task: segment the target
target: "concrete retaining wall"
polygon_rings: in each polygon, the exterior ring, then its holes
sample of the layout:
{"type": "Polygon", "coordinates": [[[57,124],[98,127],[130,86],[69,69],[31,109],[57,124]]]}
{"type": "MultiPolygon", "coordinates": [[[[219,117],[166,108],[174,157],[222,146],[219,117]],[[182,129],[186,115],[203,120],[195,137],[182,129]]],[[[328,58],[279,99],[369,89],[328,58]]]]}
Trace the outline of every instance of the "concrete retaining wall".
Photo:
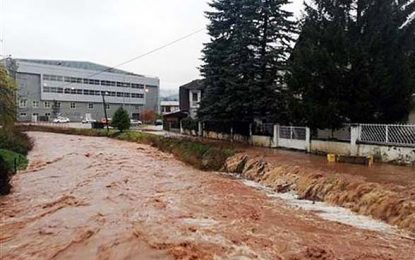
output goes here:
{"type": "Polygon", "coordinates": [[[273,138],[268,136],[262,136],[252,135],[251,139],[254,146],[265,147],[272,147],[272,144],[273,138]]]}
{"type": "Polygon", "coordinates": [[[350,143],[338,142],[328,141],[312,140],[311,143],[311,152],[316,153],[331,153],[341,155],[351,155],[350,147],[350,143]]]}
{"type": "Polygon", "coordinates": [[[377,159],[383,162],[391,162],[399,164],[408,165],[415,165],[415,148],[406,147],[386,146],[373,145],[359,144],[358,147],[358,154],[361,156],[365,156],[372,155],[377,159]]]}

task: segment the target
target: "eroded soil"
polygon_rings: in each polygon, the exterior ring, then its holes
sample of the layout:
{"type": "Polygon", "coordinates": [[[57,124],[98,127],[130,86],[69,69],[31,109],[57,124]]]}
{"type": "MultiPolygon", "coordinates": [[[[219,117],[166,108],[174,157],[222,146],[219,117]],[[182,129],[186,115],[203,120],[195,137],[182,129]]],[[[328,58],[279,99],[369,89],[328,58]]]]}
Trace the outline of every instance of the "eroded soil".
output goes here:
{"type": "Polygon", "coordinates": [[[271,199],[262,192],[246,186],[241,182],[212,173],[198,171],[148,146],[101,138],[69,136],[46,133],[30,133],[37,145],[30,155],[31,165],[27,171],[19,174],[13,179],[14,191],[11,195],[0,199],[0,259],[215,259],[414,259],[415,242],[399,236],[364,230],[322,219],[311,213],[287,207],[282,200],[271,199]]]}

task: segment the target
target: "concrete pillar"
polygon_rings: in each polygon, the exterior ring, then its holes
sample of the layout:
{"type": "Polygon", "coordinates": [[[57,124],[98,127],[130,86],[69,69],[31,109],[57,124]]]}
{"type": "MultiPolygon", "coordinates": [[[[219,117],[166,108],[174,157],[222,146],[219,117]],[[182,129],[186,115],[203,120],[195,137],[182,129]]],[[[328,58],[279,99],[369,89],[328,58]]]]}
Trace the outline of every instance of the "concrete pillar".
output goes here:
{"type": "Polygon", "coordinates": [[[279,125],[277,124],[273,126],[273,141],[272,148],[277,148],[279,145],[279,125]]]}
{"type": "Polygon", "coordinates": [[[180,120],[180,134],[184,134],[184,128],[183,130],[182,120],[180,120]]]}
{"type": "Polygon", "coordinates": [[[357,144],[359,139],[360,133],[360,126],[358,125],[353,125],[355,126],[351,126],[351,135],[350,148],[350,152],[352,156],[358,156],[358,144],[357,144]]]}
{"type": "Polygon", "coordinates": [[[252,140],[253,133],[252,128],[252,124],[249,124],[249,143],[252,144],[253,144],[253,138],[252,140]]]}
{"type": "Polygon", "coordinates": [[[311,131],[309,127],[306,127],[306,149],[309,154],[311,151],[311,131]]]}

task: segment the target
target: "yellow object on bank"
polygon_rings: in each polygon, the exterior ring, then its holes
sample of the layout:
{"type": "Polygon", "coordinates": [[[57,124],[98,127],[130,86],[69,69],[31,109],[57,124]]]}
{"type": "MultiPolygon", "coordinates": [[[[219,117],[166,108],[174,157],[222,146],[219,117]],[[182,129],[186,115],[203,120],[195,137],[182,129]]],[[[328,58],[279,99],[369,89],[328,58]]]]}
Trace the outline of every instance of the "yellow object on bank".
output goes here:
{"type": "Polygon", "coordinates": [[[336,155],[334,154],[328,154],[327,157],[328,162],[331,163],[335,163],[336,161],[336,155]]]}

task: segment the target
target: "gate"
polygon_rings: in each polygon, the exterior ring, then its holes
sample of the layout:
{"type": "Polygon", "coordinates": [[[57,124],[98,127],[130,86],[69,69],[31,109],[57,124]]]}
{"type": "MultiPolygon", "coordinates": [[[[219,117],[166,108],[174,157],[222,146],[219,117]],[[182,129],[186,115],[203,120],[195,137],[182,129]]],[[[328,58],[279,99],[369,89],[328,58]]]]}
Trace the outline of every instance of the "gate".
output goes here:
{"type": "Polygon", "coordinates": [[[310,147],[310,132],[309,128],[305,127],[287,126],[276,126],[276,140],[274,141],[277,147],[281,147],[291,149],[309,151],[310,147]]]}

